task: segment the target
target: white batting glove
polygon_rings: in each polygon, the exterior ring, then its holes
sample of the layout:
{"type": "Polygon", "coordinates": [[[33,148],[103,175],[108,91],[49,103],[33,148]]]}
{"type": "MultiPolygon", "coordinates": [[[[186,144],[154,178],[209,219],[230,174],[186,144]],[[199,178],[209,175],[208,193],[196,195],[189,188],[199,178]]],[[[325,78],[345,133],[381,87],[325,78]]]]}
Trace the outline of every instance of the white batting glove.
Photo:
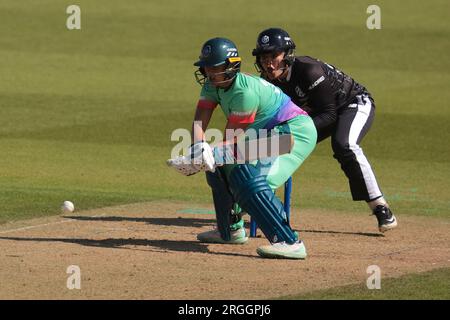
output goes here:
{"type": "Polygon", "coordinates": [[[179,157],[172,159],[167,160],[167,165],[173,168],[178,172],[186,176],[189,176],[197,173],[201,170],[195,166],[191,161],[190,159],[183,156],[179,156],[179,157]]]}
{"type": "Polygon", "coordinates": [[[195,167],[201,171],[208,171],[215,172],[216,163],[215,162],[213,151],[211,147],[207,142],[200,141],[193,144],[188,150],[188,157],[190,157],[191,161],[195,167]]]}

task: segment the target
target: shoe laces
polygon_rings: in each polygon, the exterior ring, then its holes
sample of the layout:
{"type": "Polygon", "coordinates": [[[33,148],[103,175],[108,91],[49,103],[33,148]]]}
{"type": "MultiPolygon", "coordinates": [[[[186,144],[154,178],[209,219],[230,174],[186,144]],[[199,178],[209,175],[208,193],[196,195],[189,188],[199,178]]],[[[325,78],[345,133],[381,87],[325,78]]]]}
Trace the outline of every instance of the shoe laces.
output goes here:
{"type": "Polygon", "coordinates": [[[301,242],[302,241],[298,240],[292,244],[289,244],[284,241],[280,242],[278,242],[271,245],[275,246],[290,246],[300,244],[301,242]]]}

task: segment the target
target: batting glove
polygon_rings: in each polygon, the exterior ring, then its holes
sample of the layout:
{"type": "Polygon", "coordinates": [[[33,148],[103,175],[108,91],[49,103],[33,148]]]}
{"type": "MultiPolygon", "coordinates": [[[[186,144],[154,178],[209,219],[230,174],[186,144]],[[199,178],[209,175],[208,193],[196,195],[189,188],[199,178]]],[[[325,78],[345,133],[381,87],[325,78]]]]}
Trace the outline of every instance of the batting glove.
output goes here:
{"type": "Polygon", "coordinates": [[[189,176],[197,173],[201,170],[191,163],[190,159],[187,158],[183,156],[179,156],[179,157],[172,159],[167,160],[167,165],[173,168],[178,172],[186,176],[189,176]]]}
{"type": "Polygon", "coordinates": [[[188,150],[188,155],[190,158],[192,163],[198,170],[203,171],[208,171],[215,172],[216,165],[212,148],[209,144],[203,141],[199,141],[190,146],[188,150]]]}

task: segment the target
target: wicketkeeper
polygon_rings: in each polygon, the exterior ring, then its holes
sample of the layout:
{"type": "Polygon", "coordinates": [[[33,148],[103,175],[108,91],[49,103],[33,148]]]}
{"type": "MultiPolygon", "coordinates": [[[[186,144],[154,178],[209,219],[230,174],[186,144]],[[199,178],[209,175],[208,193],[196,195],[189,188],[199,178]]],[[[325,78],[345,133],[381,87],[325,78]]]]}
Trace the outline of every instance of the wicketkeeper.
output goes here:
{"type": "Polygon", "coordinates": [[[256,66],[262,77],[283,90],[292,100],[312,117],[318,133],[318,142],[330,137],[334,155],[348,179],[352,196],[354,201],[366,201],[378,221],[379,230],[383,232],[397,227],[397,221],[383,195],[378,184],[373,171],[360,145],[361,141],[367,133],[374,119],[375,105],[372,97],[366,88],[347,75],[333,66],[312,57],[294,55],[295,44],[286,31],[279,28],[271,28],[263,31],[259,34],[253,54],[256,58],[256,66]]]}
{"type": "Polygon", "coordinates": [[[199,60],[193,64],[199,68],[195,74],[202,88],[196,110],[192,131],[193,143],[188,152],[195,159],[201,158],[201,166],[193,162],[191,168],[184,167],[179,171],[188,175],[200,170],[206,171],[207,184],[211,187],[217,221],[217,229],[199,234],[198,239],[203,242],[210,242],[234,244],[242,244],[248,240],[239,207],[253,218],[271,244],[257,248],[257,253],[264,257],[303,259],[307,256],[305,246],[290,226],[281,201],[275,196],[274,191],[283,184],[295,172],[314,149],[317,138],[317,133],[313,122],[306,112],[293,103],[290,98],[279,89],[261,78],[240,72],[241,60],[234,42],[224,38],[213,38],[204,43],[199,60]],[[204,133],[207,128],[213,113],[218,104],[227,118],[226,129],[243,129],[246,133],[250,129],[273,129],[280,134],[289,133],[294,137],[294,143],[291,152],[268,160],[242,164],[227,164],[217,167],[211,147],[204,140],[204,133]],[[201,121],[201,127],[196,125],[197,121],[201,121]]]}

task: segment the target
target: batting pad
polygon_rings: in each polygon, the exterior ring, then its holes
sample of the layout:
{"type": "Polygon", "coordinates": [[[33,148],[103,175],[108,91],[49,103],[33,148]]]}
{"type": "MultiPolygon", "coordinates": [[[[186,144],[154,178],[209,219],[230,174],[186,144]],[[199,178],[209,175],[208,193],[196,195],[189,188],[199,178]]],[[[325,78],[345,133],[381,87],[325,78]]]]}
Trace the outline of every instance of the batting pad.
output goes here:
{"type": "Polygon", "coordinates": [[[238,203],[244,210],[248,212],[255,221],[266,237],[271,243],[284,242],[291,244],[296,242],[297,238],[287,221],[282,202],[277,198],[267,182],[265,176],[261,175],[258,169],[251,165],[239,165],[231,171],[230,180],[230,187],[235,198],[238,203]]]}
{"type": "Polygon", "coordinates": [[[220,169],[216,169],[214,173],[210,172],[206,172],[206,178],[209,186],[211,187],[216,215],[217,225],[219,231],[223,240],[228,241],[231,239],[230,228],[231,223],[232,225],[231,213],[234,203],[233,198],[229,190],[226,182],[223,177],[220,169]]]}

